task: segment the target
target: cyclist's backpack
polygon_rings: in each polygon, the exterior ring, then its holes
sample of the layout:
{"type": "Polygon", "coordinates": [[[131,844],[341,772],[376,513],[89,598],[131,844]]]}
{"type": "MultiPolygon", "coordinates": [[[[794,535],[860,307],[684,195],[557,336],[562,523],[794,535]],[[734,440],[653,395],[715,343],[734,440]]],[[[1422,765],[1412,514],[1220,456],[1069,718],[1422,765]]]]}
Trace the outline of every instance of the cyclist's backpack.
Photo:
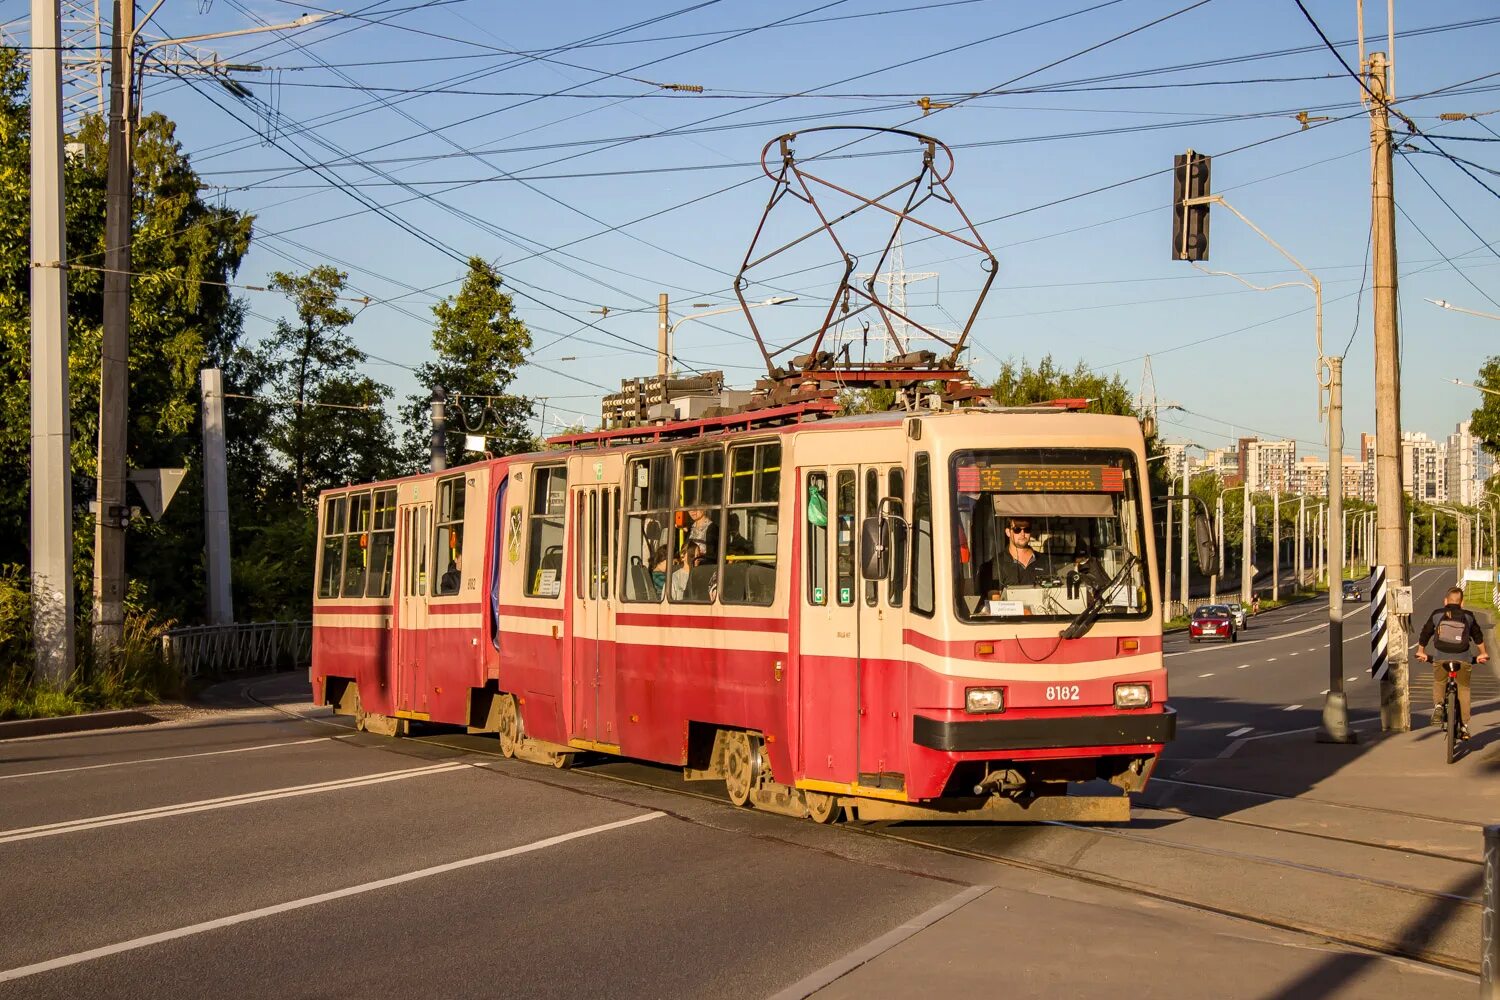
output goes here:
{"type": "Polygon", "coordinates": [[[1450,617],[1448,611],[1440,612],[1442,617],[1437,624],[1434,637],[1434,644],[1439,651],[1447,653],[1463,653],[1469,650],[1469,622],[1467,613],[1460,611],[1456,617],[1450,617]]]}

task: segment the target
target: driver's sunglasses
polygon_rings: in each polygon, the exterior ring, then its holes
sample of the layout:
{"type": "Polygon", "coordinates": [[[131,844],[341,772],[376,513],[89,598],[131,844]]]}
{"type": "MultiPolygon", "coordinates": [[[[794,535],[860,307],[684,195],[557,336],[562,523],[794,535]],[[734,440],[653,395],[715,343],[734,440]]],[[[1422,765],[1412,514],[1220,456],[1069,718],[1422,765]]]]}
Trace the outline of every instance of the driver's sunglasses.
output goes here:
{"type": "Polygon", "coordinates": [[[1012,525],[1009,530],[1013,533],[1020,534],[1031,534],[1031,529],[1029,525],[1012,525]]]}

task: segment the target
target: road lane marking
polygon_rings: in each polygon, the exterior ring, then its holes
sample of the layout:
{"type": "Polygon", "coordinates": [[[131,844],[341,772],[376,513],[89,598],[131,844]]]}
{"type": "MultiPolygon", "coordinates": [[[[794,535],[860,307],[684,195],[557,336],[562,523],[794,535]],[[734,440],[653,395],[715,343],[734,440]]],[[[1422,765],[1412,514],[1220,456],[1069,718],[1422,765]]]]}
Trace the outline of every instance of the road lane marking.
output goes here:
{"type": "Polygon", "coordinates": [[[1247,669],[1251,664],[1243,664],[1239,665],[1235,668],[1240,670],[1247,669]]]}
{"type": "Polygon", "coordinates": [[[1208,678],[1214,676],[1214,672],[1204,673],[1199,675],[1200,678],[1208,678]]]}
{"type": "Polygon", "coordinates": [[[547,838],[527,844],[356,885],[120,942],[0,972],[0,982],[12,981],[74,965],[312,906],[403,884],[425,878],[541,850],[568,842],[661,818],[667,814],[658,811],[547,838]]]}
{"type": "Polygon", "coordinates": [[[0,845],[13,842],[219,809],[273,800],[347,789],[466,769],[472,765],[460,762],[449,762],[427,766],[398,770],[316,783],[168,805],[120,813],[0,831],[0,845]]]}
{"type": "Polygon", "coordinates": [[[1275,657],[1268,657],[1266,661],[1267,662],[1275,662],[1277,658],[1275,657]]]}
{"type": "Polygon", "coordinates": [[[1299,704],[1295,704],[1287,706],[1282,710],[1288,712],[1297,710],[1303,707],[1299,704]]]}
{"type": "Polygon", "coordinates": [[[1359,678],[1356,676],[1351,676],[1346,678],[1346,682],[1354,682],[1359,678]]]}
{"type": "Polygon", "coordinates": [[[1289,656],[1294,656],[1292,657],[1299,655],[1299,651],[1293,651],[1291,652],[1290,652],[1289,656]]]}
{"type": "Polygon", "coordinates": [[[1329,694],[1329,689],[1325,689],[1321,691],[1320,690],[1320,695],[1324,695],[1325,696],[1329,694]]]}
{"type": "Polygon", "coordinates": [[[16,778],[35,777],[149,763],[181,760],[209,756],[241,753],[321,742],[341,738],[339,737],[317,737],[301,740],[263,744],[253,746],[160,757],[127,760],[107,763],[10,774],[0,774],[0,780],[16,778]]]}
{"type": "Polygon", "coordinates": [[[1254,727],[1247,726],[1230,731],[1225,738],[1234,738],[1242,736],[1247,733],[1252,732],[1254,727]]]}

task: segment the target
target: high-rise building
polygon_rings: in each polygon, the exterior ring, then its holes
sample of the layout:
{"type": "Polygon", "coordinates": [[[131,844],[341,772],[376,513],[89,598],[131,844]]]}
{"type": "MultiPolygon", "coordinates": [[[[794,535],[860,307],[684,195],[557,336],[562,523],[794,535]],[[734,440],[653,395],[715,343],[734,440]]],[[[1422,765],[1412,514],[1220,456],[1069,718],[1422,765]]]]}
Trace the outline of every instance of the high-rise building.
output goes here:
{"type": "Polygon", "coordinates": [[[1482,448],[1481,442],[1472,435],[1470,420],[1457,424],[1454,433],[1448,437],[1445,443],[1445,471],[1448,501],[1464,505],[1476,505],[1482,495],[1485,483],[1494,472],[1493,458],[1482,448]]]}
{"type": "Polygon", "coordinates": [[[1423,432],[1404,432],[1402,436],[1402,466],[1403,490],[1417,500],[1425,502],[1445,502],[1449,499],[1447,485],[1446,443],[1434,442],[1423,432]]]}
{"type": "Polygon", "coordinates": [[[1288,493],[1292,488],[1294,466],[1296,462],[1296,443],[1291,440],[1262,441],[1255,438],[1241,439],[1240,464],[1242,472],[1251,491],[1288,493]]]}

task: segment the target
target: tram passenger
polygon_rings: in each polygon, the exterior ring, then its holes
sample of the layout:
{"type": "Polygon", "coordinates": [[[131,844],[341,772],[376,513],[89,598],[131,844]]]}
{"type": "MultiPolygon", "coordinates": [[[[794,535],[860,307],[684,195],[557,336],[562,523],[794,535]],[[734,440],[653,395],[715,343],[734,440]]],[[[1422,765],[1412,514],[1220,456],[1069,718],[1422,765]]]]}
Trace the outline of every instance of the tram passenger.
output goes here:
{"type": "Polygon", "coordinates": [[[701,551],[697,543],[690,540],[684,544],[679,554],[677,568],[672,572],[670,582],[670,599],[675,602],[681,602],[686,595],[687,586],[693,570],[696,566],[701,551]]]}
{"type": "Polygon", "coordinates": [[[651,568],[650,574],[652,583],[655,589],[655,595],[658,600],[667,583],[668,553],[666,545],[660,544],[655,547],[652,553],[650,562],[651,568]]]}
{"type": "Polygon", "coordinates": [[[460,591],[461,579],[461,551],[453,550],[448,567],[440,579],[437,593],[439,596],[456,594],[460,591]]]}

